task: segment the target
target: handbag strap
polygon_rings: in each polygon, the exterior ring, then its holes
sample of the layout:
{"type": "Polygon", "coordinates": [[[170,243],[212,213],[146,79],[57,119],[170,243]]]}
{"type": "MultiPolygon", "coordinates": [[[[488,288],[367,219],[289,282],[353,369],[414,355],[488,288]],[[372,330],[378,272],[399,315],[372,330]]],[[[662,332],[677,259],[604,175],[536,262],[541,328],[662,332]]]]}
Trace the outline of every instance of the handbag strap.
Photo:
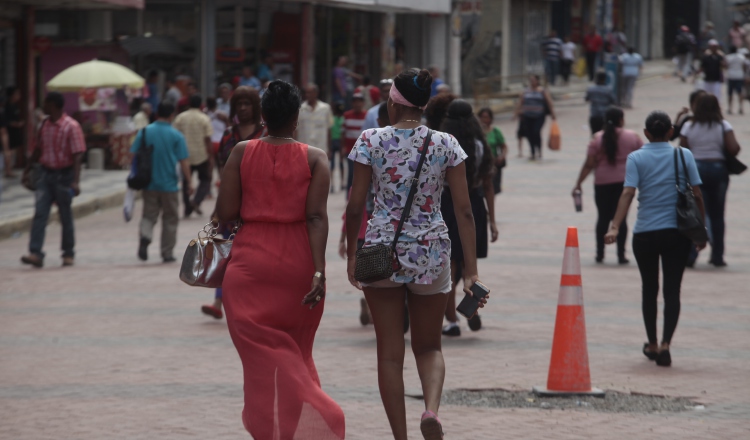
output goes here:
{"type": "Polygon", "coordinates": [[[674,163],[676,184],[677,190],[681,191],[680,187],[678,166],[678,162],[677,158],[679,154],[686,177],[687,189],[692,190],[692,186],[687,168],[686,163],[682,149],[683,148],[678,146],[674,152],[674,163]]]}
{"type": "Polygon", "coordinates": [[[422,151],[415,173],[410,186],[410,191],[406,200],[399,223],[395,232],[392,248],[395,252],[397,246],[398,240],[405,222],[408,218],[410,216],[412,203],[417,190],[419,178],[420,177],[422,168],[429,149],[429,145],[431,141],[432,134],[432,130],[429,128],[423,144],[422,151]]]}

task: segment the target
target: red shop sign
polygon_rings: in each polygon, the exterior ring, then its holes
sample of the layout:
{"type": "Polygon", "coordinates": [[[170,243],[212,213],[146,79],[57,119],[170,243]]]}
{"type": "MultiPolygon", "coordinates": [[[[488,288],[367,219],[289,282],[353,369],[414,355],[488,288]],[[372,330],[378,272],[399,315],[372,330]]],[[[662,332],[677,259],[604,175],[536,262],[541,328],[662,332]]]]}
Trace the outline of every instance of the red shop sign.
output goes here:
{"type": "Polygon", "coordinates": [[[51,46],[51,41],[48,37],[42,36],[35,36],[32,43],[32,49],[39,53],[43,53],[49,50],[51,46]]]}

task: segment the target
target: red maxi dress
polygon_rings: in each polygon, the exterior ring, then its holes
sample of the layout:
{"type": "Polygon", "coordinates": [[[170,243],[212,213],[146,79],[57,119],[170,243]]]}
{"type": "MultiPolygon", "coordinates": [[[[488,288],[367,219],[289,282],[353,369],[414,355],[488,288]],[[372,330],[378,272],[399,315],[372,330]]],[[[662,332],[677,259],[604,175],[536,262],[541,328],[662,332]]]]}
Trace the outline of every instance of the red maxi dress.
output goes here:
{"type": "Polygon", "coordinates": [[[310,289],[314,270],[306,223],[306,199],[311,177],[307,156],[308,145],[297,143],[274,145],[253,139],[246,146],[240,169],[242,192],[241,217],[244,223],[236,236],[223,284],[223,297],[229,331],[243,364],[245,404],[242,416],[245,427],[255,440],[339,440],[345,437],[344,415],[339,405],[322,390],[312,356],[314,338],[324,310],[323,302],[313,309],[301,305],[303,298],[310,289]]]}

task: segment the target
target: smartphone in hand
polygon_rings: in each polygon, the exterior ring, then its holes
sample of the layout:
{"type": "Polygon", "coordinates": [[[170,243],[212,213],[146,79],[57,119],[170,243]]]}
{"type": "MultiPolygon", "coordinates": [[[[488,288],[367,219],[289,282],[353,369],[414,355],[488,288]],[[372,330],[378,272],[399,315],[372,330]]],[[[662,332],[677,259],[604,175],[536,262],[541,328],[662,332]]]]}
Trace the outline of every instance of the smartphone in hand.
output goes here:
{"type": "Polygon", "coordinates": [[[468,319],[469,319],[475,315],[479,307],[479,300],[483,298],[490,293],[490,290],[480,282],[475,282],[470,289],[473,295],[473,296],[466,295],[459,305],[456,310],[462,315],[468,319]]]}

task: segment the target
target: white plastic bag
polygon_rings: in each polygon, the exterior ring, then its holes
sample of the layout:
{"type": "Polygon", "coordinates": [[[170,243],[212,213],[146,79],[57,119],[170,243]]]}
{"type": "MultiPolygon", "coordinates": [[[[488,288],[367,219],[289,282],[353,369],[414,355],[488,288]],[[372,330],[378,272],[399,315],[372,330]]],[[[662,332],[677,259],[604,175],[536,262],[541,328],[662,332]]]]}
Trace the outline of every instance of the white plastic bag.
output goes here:
{"type": "Polygon", "coordinates": [[[132,218],[133,214],[135,201],[136,191],[130,188],[128,188],[125,194],[123,206],[123,214],[125,222],[129,222],[132,218]]]}

